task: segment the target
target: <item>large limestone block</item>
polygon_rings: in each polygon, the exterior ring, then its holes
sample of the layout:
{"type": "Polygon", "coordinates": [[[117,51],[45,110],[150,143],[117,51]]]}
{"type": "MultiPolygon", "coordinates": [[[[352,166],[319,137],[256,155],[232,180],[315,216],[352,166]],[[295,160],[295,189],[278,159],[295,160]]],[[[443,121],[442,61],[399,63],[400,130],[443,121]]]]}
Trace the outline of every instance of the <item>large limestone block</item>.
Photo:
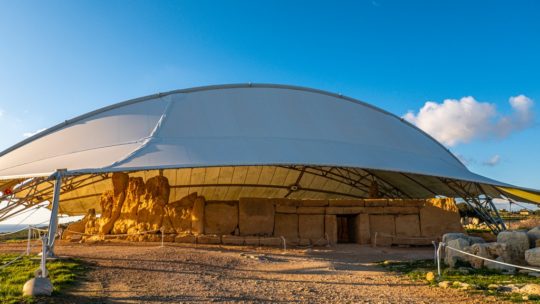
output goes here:
{"type": "Polygon", "coordinates": [[[351,215],[362,213],[369,213],[365,210],[368,208],[362,207],[327,207],[326,210],[326,214],[342,215],[343,214],[353,214],[351,215]]]}
{"type": "Polygon", "coordinates": [[[540,238],[540,227],[534,227],[527,232],[527,234],[529,238],[530,248],[534,248],[536,245],[536,240],[539,240],[540,238]]]}
{"type": "Polygon", "coordinates": [[[297,207],[301,206],[301,200],[294,199],[280,198],[275,198],[271,200],[273,202],[275,206],[282,206],[297,207]]]}
{"type": "Polygon", "coordinates": [[[135,177],[133,178],[129,178],[124,201],[118,218],[115,222],[112,231],[113,234],[119,234],[132,233],[136,232],[137,218],[137,214],[141,199],[145,193],[146,190],[144,180],[140,177],[135,177]]]}
{"type": "Polygon", "coordinates": [[[534,249],[529,249],[525,251],[525,258],[526,262],[530,265],[536,266],[540,266],[540,248],[532,248],[534,249]]]}
{"type": "Polygon", "coordinates": [[[239,230],[240,234],[246,236],[246,235],[269,236],[273,235],[274,227],[274,216],[275,210],[273,201],[269,199],[253,198],[240,198],[239,203],[239,230]]]}
{"type": "Polygon", "coordinates": [[[277,237],[262,237],[259,239],[260,245],[261,246],[268,246],[279,247],[283,245],[283,242],[281,238],[277,237]]]}
{"type": "Polygon", "coordinates": [[[470,243],[469,243],[468,239],[459,238],[459,239],[450,240],[446,245],[445,256],[445,262],[449,267],[454,268],[459,261],[464,262],[468,262],[468,256],[466,255],[450,249],[451,248],[457,249],[463,251],[468,252],[469,247],[470,243]]]}
{"type": "Polygon", "coordinates": [[[86,225],[87,223],[92,217],[95,218],[95,211],[94,209],[90,209],[86,215],[80,220],[76,222],[69,224],[62,234],[62,238],[66,240],[76,239],[80,239],[81,235],[85,233],[86,225]]]}
{"type": "Polygon", "coordinates": [[[365,200],[364,201],[365,207],[384,207],[388,206],[388,200],[386,199],[367,199],[365,200]]]}
{"type": "MultiPolygon", "coordinates": [[[[509,272],[515,272],[516,269],[514,267],[497,263],[489,261],[484,261],[484,267],[491,270],[495,270],[509,272]]],[[[501,257],[497,257],[495,260],[499,262],[507,262],[501,257]]]]}
{"type": "Polygon", "coordinates": [[[276,213],[280,213],[295,214],[297,213],[297,207],[293,206],[290,206],[276,205],[275,210],[276,213]]]}
{"type": "Polygon", "coordinates": [[[197,243],[200,244],[220,244],[221,242],[221,237],[216,235],[198,235],[197,238],[197,243]]]}
{"type": "Polygon", "coordinates": [[[260,246],[260,237],[256,236],[247,236],[245,237],[244,238],[244,244],[247,246],[260,246]]]}
{"type": "Polygon", "coordinates": [[[391,237],[395,235],[395,215],[370,215],[370,220],[371,238],[373,243],[374,241],[375,233],[377,233],[376,246],[388,246],[392,245],[393,237],[391,237]]]}
{"type": "Polygon", "coordinates": [[[369,244],[371,241],[371,235],[369,214],[360,214],[356,216],[355,221],[355,228],[356,242],[360,244],[369,244]]]}
{"type": "Polygon", "coordinates": [[[442,237],[442,242],[444,243],[448,243],[449,241],[462,238],[463,239],[468,239],[469,237],[463,233],[445,233],[442,237]]]}
{"type": "Polygon", "coordinates": [[[409,243],[409,241],[414,241],[414,237],[420,237],[421,233],[420,232],[420,228],[419,217],[416,213],[412,215],[396,215],[395,219],[396,233],[398,237],[397,243],[409,243]],[[408,240],[407,237],[411,237],[408,240]],[[402,239],[398,238],[401,237],[402,239]]]}
{"type": "Polygon", "coordinates": [[[525,261],[525,251],[529,249],[529,239],[526,232],[522,231],[501,231],[497,236],[497,243],[507,244],[506,250],[507,256],[505,262],[516,264],[523,264],[525,261]]]}
{"type": "Polygon", "coordinates": [[[324,225],[325,229],[325,235],[328,239],[327,240],[329,245],[333,245],[337,244],[338,237],[337,224],[337,219],[336,215],[325,215],[325,221],[324,225]]]}
{"type": "Polygon", "coordinates": [[[230,235],[223,235],[222,238],[222,243],[225,245],[244,245],[244,237],[240,236],[230,235]]]}
{"type": "Polygon", "coordinates": [[[333,200],[329,200],[329,206],[332,207],[365,207],[364,200],[359,199],[357,200],[339,199],[335,199],[333,200]]]}
{"type": "Polygon", "coordinates": [[[206,204],[204,214],[205,229],[205,233],[210,234],[214,234],[223,235],[232,234],[238,225],[238,202],[234,201],[227,202],[223,201],[207,201],[206,204]]]}
{"type": "Polygon", "coordinates": [[[111,178],[112,186],[112,190],[106,191],[103,193],[100,199],[101,215],[98,221],[97,220],[98,233],[102,235],[109,234],[114,226],[115,221],[119,218],[125,198],[129,177],[127,174],[118,172],[113,173],[111,178]]]}
{"type": "Polygon", "coordinates": [[[328,200],[316,200],[307,199],[303,200],[298,200],[298,203],[300,207],[327,207],[329,203],[328,200]]]}
{"type": "Polygon", "coordinates": [[[384,207],[384,213],[387,214],[393,214],[412,215],[418,215],[419,213],[419,208],[415,207],[397,207],[393,206],[395,207],[384,207]]]}
{"type": "Polygon", "coordinates": [[[191,214],[191,232],[196,235],[203,234],[204,234],[204,218],[205,202],[204,198],[201,196],[195,200],[191,214]]]}
{"type": "Polygon", "coordinates": [[[420,219],[422,236],[427,237],[437,238],[446,233],[453,232],[464,232],[463,228],[461,224],[461,219],[457,207],[456,207],[453,199],[432,199],[426,201],[426,206],[420,208],[420,219]]]}
{"type": "Polygon", "coordinates": [[[322,238],[324,238],[324,229],[325,215],[298,215],[298,223],[299,237],[302,239],[311,239],[312,243],[317,241],[322,238]]]}
{"type": "Polygon", "coordinates": [[[181,234],[183,235],[178,235],[176,236],[174,241],[177,243],[187,243],[192,244],[196,243],[196,236],[189,234],[181,234]]]}
{"type": "Polygon", "coordinates": [[[325,207],[298,207],[297,209],[297,213],[300,214],[325,214],[325,207]]]}
{"type": "Polygon", "coordinates": [[[165,206],[168,202],[170,191],[170,189],[167,178],[163,176],[156,176],[147,180],[145,194],[138,209],[138,214],[137,229],[139,232],[148,231],[160,230],[164,223],[163,219],[165,214],[165,206]]]}
{"type": "MultiPolygon", "coordinates": [[[[475,243],[470,246],[470,253],[471,253],[478,256],[490,259],[495,259],[496,257],[497,256],[493,255],[491,250],[489,250],[491,246],[487,243],[475,243]]],[[[480,259],[472,257],[468,257],[468,260],[472,267],[476,269],[479,269],[485,266],[484,265],[485,260],[480,259]]]]}
{"type": "Polygon", "coordinates": [[[425,201],[426,200],[410,199],[388,199],[388,207],[420,207],[424,205],[425,201]]]}
{"type": "Polygon", "coordinates": [[[179,234],[191,232],[192,224],[191,217],[192,219],[192,212],[195,202],[199,196],[198,197],[197,191],[186,196],[179,200],[170,203],[165,206],[165,211],[175,232],[179,234]]]}
{"type": "MultiPolygon", "coordinates": [[[[97,234],[98,230],[96,213],[95,209],[89,209],[87,214],[86,216],[87,218],[85,226],[85,234],[91,235],[93,234],[97,234]]],[[[83,237],[87,239],[87,236],[83,237]]]]}
{"type": "Polygon", "coordinates": [[[298,240],[298,214],[285,214],[275,213],[275,227],[274,234],[277,238],[283,236],[288,240],[286,241],[293,240],[298,240]]]}

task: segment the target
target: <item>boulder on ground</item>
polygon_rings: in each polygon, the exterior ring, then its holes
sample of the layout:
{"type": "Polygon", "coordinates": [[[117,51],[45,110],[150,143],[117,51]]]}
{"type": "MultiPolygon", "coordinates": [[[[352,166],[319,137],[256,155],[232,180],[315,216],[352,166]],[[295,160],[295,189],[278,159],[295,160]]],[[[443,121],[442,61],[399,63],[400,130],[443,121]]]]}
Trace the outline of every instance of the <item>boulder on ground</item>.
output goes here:
{"type": "Polygon", "coordinates": [[[523,264],[525,261],[524,257],[525,255],[525,251],[529,249],[529,239],[526,232],[522,231],[503,231],[498,234],[496,242],[506,244],[506,256],[504,256],[506,262],[514,264],[523,264]]]}
{"type": "Polygon", "coordinates": [[[445,263],[451,268],[455,268],[457,263],[461,261],[462,262],[468,262],[468,256],[450,249],[451,248],[457,249],[463,251],[467,251],[470,243],[467,239],[461,238],[451,240],[446,243],[445,259],[445,263]]]}
{"type": "Polygon", "coordinates": [[[539,227],[535,227],[529,230],[527,233],[528,239],[529,237],[530,248],[532,248],[536,247],[536,240],[539,240],[540,238],[540,225],[539,227]]]}
{"type": "Polygon", "coordinates": [[[536,266],[540,266],[540,248],[532,248],[534,249],[529,249],[525,251],[525,258],[526,262],[530,265],[536,266]]]}
{"type": "Polygon", "coordinates": [[[540,284],[528,283],[530,284],[526,284],[520,288],[519,289],[519,293],[521,293],[531,295],[540,295],[540,284]]]}
{"type": "MultiPolygon", "coordinates": [[[[485,261],[484,263],[484,267],[488,268],[487,269],[503,271],[504,272],[515,272],[515,268],[511,266],[501,264],[489,261],[485,261]]],[[[497,257],[495,260],[499,262],[505,262],[502,257],[497,257]]]]}
{"type": "Polygon", "coordinates": [[[468,236],[463,233],[445,233],[442,237],[442,242],[446,244],[450,241],[453,240],[462,238],[464,239],[468,239],[468,236]]]}
{"type": "MultiPolygon", "coordinates": [[[[490,259],[494,259],[497,257],[492,254],[490,250],[488,250],[490,246],[489,243],[475,243],[477,244],[472,244],[470,247],[470,252],[475,255],[486,258],[490,259]]],[[[472,267],[476,269],[480,269],[480,268],[484,267],[484,262],[486,261],[478,258],[470,257],[469,256],[468,260],[472,267]]]]}
{"type": "Polygon", "coordinates": [[[50,296],[53,291],[53,286],[49,278],[43,277],[37,277],[32,279],[31,279],[26,282],[23,287],[23,296],[50,296]]]}

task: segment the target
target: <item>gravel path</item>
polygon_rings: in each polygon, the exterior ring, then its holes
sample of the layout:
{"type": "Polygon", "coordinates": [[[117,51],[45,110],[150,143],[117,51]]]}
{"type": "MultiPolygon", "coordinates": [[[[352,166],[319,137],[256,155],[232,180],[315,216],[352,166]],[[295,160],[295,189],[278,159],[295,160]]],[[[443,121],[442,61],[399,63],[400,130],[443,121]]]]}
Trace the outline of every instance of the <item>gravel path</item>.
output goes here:
{"type": "Polygon", "coordinates": [[[54,299],[54,303],[174,303],[197,302],[294,303],[473,303],[498,302],[495,298],[468,294],[459,290],[429,287],[420,282],[411,282],[377,267],[373,262],[384,260],[406,260],[432,257],[433,251],[429,248],[374,248],[356,245],[341,245],[331,249],[288,250],[285,254],[279,249],[263,248],[236,247],[169,244],[162,248],[153,243],[138,244],[112,243],[93,245],[62,243],[57,245],[57,255],[81,258],[92,265],[85,282],[77,286],[66,295],[54,299]]]}

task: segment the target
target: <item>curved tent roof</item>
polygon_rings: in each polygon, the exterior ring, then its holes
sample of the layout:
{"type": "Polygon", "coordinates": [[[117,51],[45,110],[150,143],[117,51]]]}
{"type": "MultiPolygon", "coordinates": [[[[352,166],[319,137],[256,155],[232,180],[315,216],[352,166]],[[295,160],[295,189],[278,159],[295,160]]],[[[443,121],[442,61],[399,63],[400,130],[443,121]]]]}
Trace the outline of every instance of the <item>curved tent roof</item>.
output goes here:
{"type": "MultiPolygon", "coordinates": [[[[362,102],[344,96],[306,88],[279,85],[242,84],[203,87],[173,91],[131,100],[100,109],[67,121],[40,133],[0,153],[0,179],[7,183],[23,178],[48,177],[59,169],[67,169],[67,175],[83,181],[83,177],[93,179],[111,172],[140,172],[154,170],[177,180],[189,175],[189,182],[173,182],[173,186],[193,185],[191,178],[198,169],[205,168],[204,177],[197,185],[221,185],[222,173],[232,181],[227,184],[248,189],[250,184],[260,185],[264,175],[272,175],[265,184],[284,187],[282,193],[277,190],[257,193],[262,196],[281,196],[292,194],[286,188],[295,185],[310,189],[299,182],[308,167],[315,171],[314,178],[328,178],[327,170],[333,174],[340,171],[341,184],[349,184],[367,174],[389,187],[409,197],[431,197],[435,195],[459,196],[455,188],[447,186],[445,180],[473,184],[492,196],[513,195],[496,187],[539,193],[534,190],[524,189],[500,182],[472,173],[447,149],[427,134],[397,116],[362,102]],[[241,176],[258,175],[256,184],[241,176]],[[235,171],[246,171],[233,183],[235,171]]],[[[70,195],[65,191],[63,199],[77,200],[81,206],[76,213],[87,207],[83,202],[88,197],[99,194],[103,189],[96,188],[96,182],[88,189],[79,189],[70,195]]],[[[355,193],[353,189],[338,191],[331,184],[323,186],[316,183],[313,189],[326,189],[326,197],[355,193]]],[[[231,199],[252,193],[242,191],[216,197],[231,199]]],[[[309,191],[295,193],[298,198],[310,198],[309,191]]],[[[362,196],[357,192],[353,197],[362,196]]]]}

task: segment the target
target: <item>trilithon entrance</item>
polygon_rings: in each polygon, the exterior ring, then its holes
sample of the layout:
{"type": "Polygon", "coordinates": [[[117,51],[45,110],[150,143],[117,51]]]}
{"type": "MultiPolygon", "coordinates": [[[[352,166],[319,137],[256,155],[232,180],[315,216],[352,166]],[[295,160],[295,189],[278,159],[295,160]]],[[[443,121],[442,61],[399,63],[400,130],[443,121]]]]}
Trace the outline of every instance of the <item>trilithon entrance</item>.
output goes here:
{"type": "Polygon", "coordinates": [[[356,240],[355,235],[355,225],[356,215],[337,215],[337,225],[338,243],[355,243],[356,240]]]}

